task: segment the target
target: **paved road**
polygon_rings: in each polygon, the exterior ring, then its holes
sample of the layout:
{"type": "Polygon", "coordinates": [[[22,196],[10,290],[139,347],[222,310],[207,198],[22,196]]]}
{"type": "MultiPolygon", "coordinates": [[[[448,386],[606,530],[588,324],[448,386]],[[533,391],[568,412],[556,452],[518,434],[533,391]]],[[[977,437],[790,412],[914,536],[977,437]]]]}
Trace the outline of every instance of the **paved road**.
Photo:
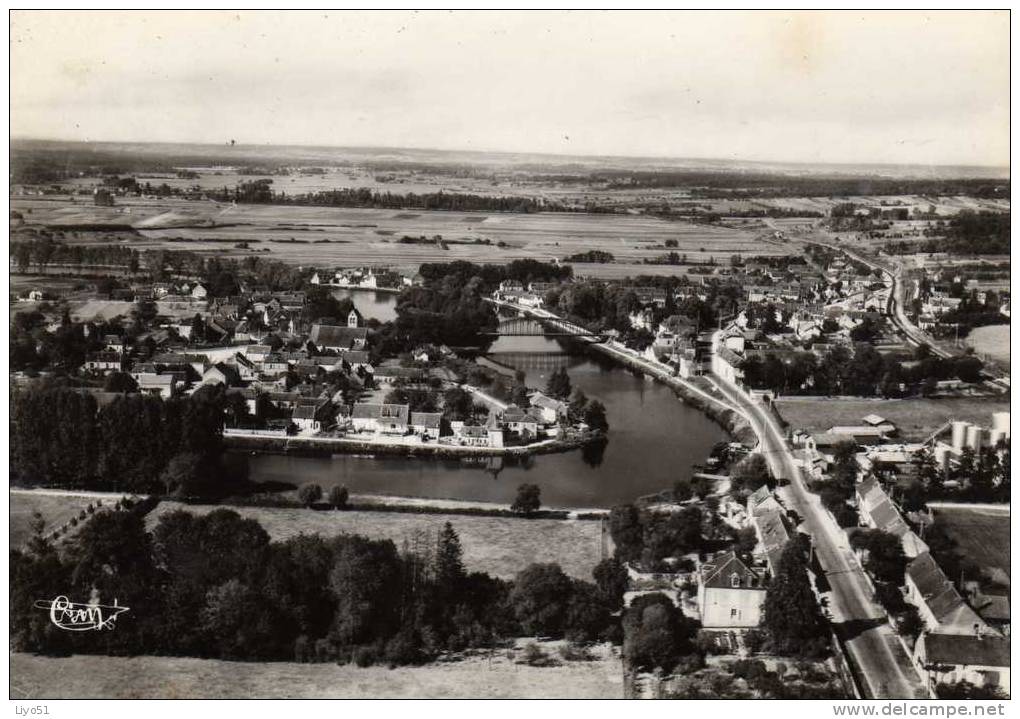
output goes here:
{"type": "Polygon", "coordinates": [[[754,427],[761,444],[760,448],[775,476],[789,479],[790,483],[784,492],[789,505],[804,521],[804,528],[812,537],[815,554],[831,587],[830,609],[847,649],[865,684],[862,688],[869,698],[909,698],[927,696],[903,646],[887,622],[884,610],[874,601],[871,587],[848,545],[845,534],[821,504],[818,496],[808,491],[780,428],[772,416],[741,391],[717,379],[714,383],[729,400],[739,405],[754,427]]]}
{"type": "MultiPolygon", "coordinates": [[[[772,416],[740,390],[716,378],[708,377],[720,394],[716,396],[673,376],[658,363],[654,363],[631,351],[604,344],[597,345],[612,354],[629,359],[654,376],[681,383],[702,396],[747,418],[759,440],[759,451],[764,455],[774,476],[790,479],[786,494],[789,506],[803,519],[805,528],[813,540],[815,554],[831,588],[830,610],[843,638],[845,645],[865,684],[862,688],[868,697],[909,699],[921,696],[927,696],[903,646],[886,621],[886,613],[872,598],[873,593],[869,582],[850,549],[845,534],[821,504],[818,497],[808,491],[783,434],[772,416]]],[[[489,300],[548,321],[561,329],[583,333],[582,329],[545,310],[525,308],[489,300]]]]}
{"type": "MultiPolygon", "coordinates": [[[[914,324],[906,314],[904,308],[906,304],[905,289],[901,268],[884,265],[839,245],[817,239],[809,239],[799,236],[800,241],[825,247],[842,253],[852,259],[882,272],[892,284],[892,288],[887,309],[890,319],[907,341],[914,346],[928,345],[933,354],[947,359],[953,357],[954,353],[939,346],[933,338],[914,324]]],[[[993,366],[985,366],[984,371],[985,377],[1000,390],[1009,390],[1009,373],[993,366]]]]}

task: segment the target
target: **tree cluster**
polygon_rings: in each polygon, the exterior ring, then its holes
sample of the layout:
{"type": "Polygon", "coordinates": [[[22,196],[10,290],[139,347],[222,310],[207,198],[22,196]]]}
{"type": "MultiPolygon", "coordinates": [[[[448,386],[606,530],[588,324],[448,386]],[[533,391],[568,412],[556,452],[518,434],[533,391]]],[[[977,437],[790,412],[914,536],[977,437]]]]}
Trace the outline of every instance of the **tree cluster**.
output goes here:
{"type": "Polygon", "coordinates": [[[308,534],[273,543],[258,522],[224,508],[202,515],[176,510],[162,515],[150,534],[140,513],[100,511],[61,553],[37,535],[26,549],[11,552],[12,645],[16,650],[49,653],[164,654],[239,660],[328,661],[399,665],[428,661],[444,651],[501,646],[507,638],[527,634],[587,642],[613,635],[611,609],[622,603],[618,575],[611,567],[601,567],[599,585],[571,579],[555,564],[530,565],[510,583],[465,569],[460,539],[449,522],[436,533],[416,533],[400,549],[391,541],[344,534],[331,538],[308,534]],[[57,630],[34,605],[35,599],[62,594],[130,607],[113,631],[87,637],[57,630]]]}
{"type": "Polygon", "coordinates": [[[94,397],[87,392],[58,387],[43,387],[16,391],[12,399],[12,418],[10,430],[12,480],[20,484],[192,496],[214,496],[234,490],[237,477],[222,462],[222,430],[227,400],[221,388],[207,387],[186,398],[164,399],[128,393],[99,408],[94,397]]]}

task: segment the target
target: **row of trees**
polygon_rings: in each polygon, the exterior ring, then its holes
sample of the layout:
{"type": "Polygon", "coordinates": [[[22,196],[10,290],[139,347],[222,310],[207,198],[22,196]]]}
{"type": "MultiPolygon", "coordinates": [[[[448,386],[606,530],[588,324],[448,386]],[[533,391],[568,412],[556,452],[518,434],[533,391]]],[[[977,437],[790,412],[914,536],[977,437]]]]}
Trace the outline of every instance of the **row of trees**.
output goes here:
{"type": "Polygon", "coordinates": [[[224,202],[297,205],[311,206],[435,210],[450,211],[480,211],[526,213],[549,211],[569,211],[568,207],[560,204],[527,197],[497,196],[442,192],[417,194],[407,193],[378,192],[367,188],[344,188],[290,195],[283,191],[275,192],[272,187],[273,181],[267,177],[255,180],[239,182],[234,189],[224,187],[220,190],[207,190],[206,194],[212,198],[224,202]]]}
{"type": "Polygon", "coordinates": [[[51,265],[107,268],[135,274],[144,274],[157,281],[173,277],[195,278],[203,283],[212,297],[223,297],[237,294],[239,281],[243,280],[273,290],[293,290],[302,288],[311,272],[281,262],[252,255],[237,259],[182,250],[167,250],[163,249],[139,250],[116,244],[67,244],[54,236],[60,231],[32,230],[37,236],[11,241],[11,253],[18,271],[26,272],[34,267],[42,271],[51,265]]]}
{"type": "Polygon", "coordinates": [[[184,496],[213,496],[236,489],[237,475],[222,463],[222,430],[225,413],[239,400],[228,397],[221,387],[204,387],[189,397],[166,400],[146,395],[124,394],[101,407],[88,391],[43,386],[14,392],[10,430],[12,480],[20,484],[82,489],[112,489],[116,491],[177,494],[184,496]]]}
{"type": "Polygon", "coordinates": [[[353,661],[361,665],[384,662],[394,666],[428,661],[443,651],[500,646],[509,636],[536,635],[586,642],[619,636],[612,613],[622,606],[625,571],[610,559],[597,567],[595,584],[572,579],[555,564],[530,565],[509,582],[465,569],[460,539],[449,522],[437,533],[415,533],[399,549],[394,543],[345,534],[330,538],[307,534],[274,543],[258,522],[223,508],[204,515],[175,511],[162,515],[150,534],[138,512],[98,512],[79,533],[66,553],[59,553],[37,533],[26,549],[11,552],[12,645],[16,650],[49,653],[164,654],[243,660],[353,661]],[[114,631],[86,637],[57,630],[34,604],[37,598],[64,594],[127,606],[114,631]]]}
{"type": "Polygon", "coordinates": [[[880,354],[870,343],[859,342],[851,346],[835,345],[820,357],[811,352],[795,352],[780,356],[774,354],[756,355],[746,358],[741,365],[746,383],[753,388],[770,389],[780,394],[809,395],[840,395],[900,397],[916,393],[927,395],[934,393],[938,381],[956,378],[968,382],[980,382],[983,363],[972,355],[944,358],[925,353],[922,358],[904,361],[893,356],[880,354]]]}

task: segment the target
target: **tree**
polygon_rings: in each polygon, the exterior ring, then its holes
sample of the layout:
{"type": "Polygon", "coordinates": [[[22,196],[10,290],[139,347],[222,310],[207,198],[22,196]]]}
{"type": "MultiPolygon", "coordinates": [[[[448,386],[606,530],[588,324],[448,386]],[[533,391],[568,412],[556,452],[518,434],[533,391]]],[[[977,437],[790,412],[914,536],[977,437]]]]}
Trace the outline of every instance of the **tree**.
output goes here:
{"type": "Polygon", "coordinates": [[[461,542],[457,533],[450,522],[446,522],[439,533],[435,558],[435,576],[437,585],[443,590],[455,593],[466,577],[466,573],[463,562],[461,542]]]}
{"type": "Polygon", "coordinates": [[[855,549],[866,552],[865,568],[879,581],[891,582],[897,585],[902,583],[905,566],[907,561],[899,538],[891,533],[876,529],[860,529],[851,536],[851,546],[855,549]]]}
{"type": "Polygon", "coordinates": [[[525,635],[559,637],[563,635],[573,587],[571,579],[564,573],[557,563],[531,564],[515,577],[510,599],[514,614],[525,635]]]}
{"type": "Polygon", "coordinates": [[[301,502],[306,506],[310,507],[321,499],[323,495],[323,490],[318,484],[312,483],[308,483],[299,488],[298,495],[301,502]]]}
{"type": "Polygon", "coordinates": [[[942,700],[959,699],[984,700],[1005,699],[1009,697],[998,687],[992,686],[978,686],[966,681],[962,681],[951,684],[937,684],[936,691],[938,698],[942,700]]]}
{"type": "Polygon", "coordinates": [[[349,496],[349,492],[345,485],[341,486],[334,486],[330,490],[328,498],[329,503],[333,508],[342,510],[347,508],[349,496]]]}
{"type": "Polygon", "coordinates": [[[607,432],[609,428],[608,422],[606,416],[606,408],[599,400],[592,400],[587,406],[584,413],[584,421],[590,428],[603,433],[607,432]]]}
{"type": "Polygon", "coordinates": [[[776,573],[766,591],[763,624],[770,636],[774,650],[781,654],[805,654],[818,647],[827,634],[824,620],[810,585],[804,551],[800,541],[790,540],[780,556],[776,573]]]}
{"type": "Polygon", "coordinates": [[[133,378],[128,373],[116,371],[111,373],[105,378],[104,385],[104,391],[122,393],[131,392],[137,389],[137,385],[133,378]]]}
{"type": "Polygon", "coordinates": [[[160,475],[160,480],[164,487],[166,495],[173,495],[181,497],[194,497],[204,495],[207,487],[208,473],[208,463],[200,454],[189,452],[185,452],[174,456],[160,475]]]}
{"type": "Polygon", "coordinates": [[[772,482],[772,476],[764,456],[758,452],[746,456],[733,467],[730,474],[731,490],[747,493],[753,492],[762,486],[772,482]]]}
{"type": "Polygon", "coordinates": [[[609,523],[611,536],[615,547],[615,556],[622,562],[634,561],[640,558],[644,544],[644,531],[639,510],[634,505],[628,504],[613,507],[610,513],[609,523]]]}
{"type": "Polygon", "coordinates": [[[561,367],[553,372],[548,381],[546,387],[546,394],[552,397],[563,400],[567,399],[571,393],[571,382],[566,369],[561,367]]]}
{"type": "Polygon", "coordinates": [[[616,611],[623,607],[624,594],[629,586],[629,577],[625,566],[615,557],[602,560],[593,570],[593,577],[603,602],[611,611],[616,611]]]}
{"type": "Polygon", "coordinates": [[[518,486],[516,498],[511,506],[511,512],[523,514],[528,516],[539,510],[541,505],[540,498],[540,489],[537,485],[525,483],[518,486]]]}
{"type": "Polygon", "coordinates": [[[682,613],[665,594],[653,593],[636,597],[625,613],[623,619],[624,640],[623,654],[630,666],[635,669],[652,670],[659,668],[667,672],[671,670],[683,655],[693,651],[692,639],[695,631],[690,623],[686,621],[682,613]]]}

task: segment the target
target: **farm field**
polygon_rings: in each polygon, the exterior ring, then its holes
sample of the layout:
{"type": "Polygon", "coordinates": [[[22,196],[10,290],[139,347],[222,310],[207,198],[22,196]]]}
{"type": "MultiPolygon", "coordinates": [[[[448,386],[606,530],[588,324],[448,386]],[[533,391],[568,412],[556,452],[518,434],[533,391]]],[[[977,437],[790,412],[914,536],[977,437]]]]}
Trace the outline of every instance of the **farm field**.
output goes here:
{"type": "MultiPolygon", "coordinates": [[[[724,266],[732,254],[784,254],[793,248],[760,242],[755,231],[668,221],[640,215],[596,215],[565,213],[510,214],[248,205],[236,206],[200,201],[128,199],[114,208],[92,207],[79,200],[72,206],[68,198],[12,198],[12,208],[25,212],[27,226],[40,224],[90,236],[91,241],[104,241],[103,236],[80,229],[89,224],[132,226],[141,234],[128,242],[140,248],[184,249],[242,256],[254,253],[300,264],[349,265],[371,264],[415,268],[424,261],[449,260],[505,262],[521,258],[551,260],[594,249],[609,251],[623,264],[637,264],[672,251],[686,255],[690,261],[704,261],[711,257],[724,266]],[[405,244],[397,241],[404,236],[432,238],[439,234],[450,243],[445,251],[432,244],[405,244]],[[677,247],[665,247],[666,239],[676,241],[677,247]],[[452,244],[479,241],[491,244],[452,244]],[[232,246],[244,242],[249,250],[232,246]]],[[[675,267],[641,266],[650,273],[675,267]]]]}
{"type": "Polygon", "coordinates": [[[978,566],[999,569],[1010,578],[1010,515],[1008,506],[1004,507],[1004,511],[970,508],[963,506],[935,508],[936,523],[943,526],[965,555],[978,566]]]}
{"type": "Polygon", "coordinates": [[[888,419],[899,429],[899,438],[909,441],[921,441],[950,420],[962,420],[989,426],[993,412],[1010,410],[1009,400],[982,398],[967,398],[879,400],[824,398],[788,398],[775,401],[780,414],[792,429],[803,429],[813,433],[821,433],[836,425],[860,425],[862,417],[874,413],[888,419]]]}
{"type": "MultiPolygon", "coordinates": [[[[547,698],[623,698],[623,674],[620,658],[608,644],[595,647],[596,660],[564,663],[554,667],[534,667],[514,663],[503,649],[491,656],[478,656],[392,670],[382,666],[360,668],[352,665],[284,663],[249,663],[173,657],[117,657],[95,656],[48,657],[11,653],[10,695],[19,699],[48,698],[157,699],[275,699],[468,698],[472,699],[547,698]]],[[[556,656],[556,642],[542,642],[542,646],[552,656],[556,656]]],[[[519,654],[525,640],[518,640],[515,655],[519,654]]]]}
{"type": "Polygon", "coordinates": [[[9,515],[10,523],[9,538],[12,549],[23,545],[32,535],[31,524],[33,513],[37,511],[41,513],[45,522],[44,532],[52,531],[75,517],[91,503],[95,503],[98,498],[104,505],[113,506],[123,495],[112,493],[96,493],[92,492],[72,493],[48,492],[44,490],[25,490],[11,489],[9,493],[9,515]]]}
{"type": "Polygon", "coordinates": [[[1010,361],[1010,325],[996,325],[974,328],[965,339],[966,344],[974,348],[976,353],[980,355],[988,355],[993,361],[1004,364],[1008,369],[1010,361]]]}
{"type": "MultiPolygon", "coordinates": [[[[374,539],[391,539],[399,549],[405,540],[411,540],[417,532],[429,533],[432,537],[448,520],[460,536],[465,564],[469,570],[485,572],[509,580],[529,564],[539,562],[557,562],[568,575],[591,582],[593,568],[601,559],[601,522],[592,520],[519,519],[502,517],[347,511],[318,511],[301,508],[231,507],[242,516],[257,520],[274,540],[285,540],[300,533],[333,536],[343,532],[357,534],[374,539]]],[[[150,530],[163,514],[180,509],[195,513],[205,513],[220,507],[208,505],[188,505],[163,501],[146,519],[150,530]]]]}

